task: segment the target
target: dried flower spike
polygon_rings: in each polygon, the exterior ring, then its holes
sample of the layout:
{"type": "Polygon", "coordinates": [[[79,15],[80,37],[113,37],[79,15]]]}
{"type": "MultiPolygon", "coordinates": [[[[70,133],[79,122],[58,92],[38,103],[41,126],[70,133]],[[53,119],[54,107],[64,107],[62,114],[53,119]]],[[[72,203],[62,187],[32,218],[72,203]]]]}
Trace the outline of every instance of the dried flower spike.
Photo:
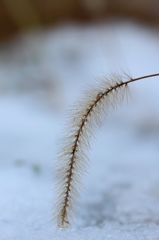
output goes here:
{"type": "Polygon", "coordinates": [[[62,146],[58,155],[57,168],[56,176],[58,183],[56,187],[57,193],[57,202],[55,208],[54,219],[56,219],[57,225],[60,228],[67,228],[70,224],[73,218],[74,210],[74,206],[75,202],[79,195],[79,190],[81,182],[82,177],[86,169],[88,159],[87,155],[89,148],[89,143],[92,136],[94,136],[96,128],[100,127],[102,122],[103,117],[108,117],[106,116],[119,106],[118,105],[122,103],[124,99],[128,97],[129,93],[129,83],[148,78],[159,76],[159,73],[132,79],[130,76],[126,75],[126,81],[123,81],[123,77],[118,74],[112,74],[108,77],[102,79],[98,81],[97,85],[90,87],[90,89],[86,91],[84,95],[77,104],[74,105],[74,108],[68,122],[64,137],[62,139],[62,146]]]}

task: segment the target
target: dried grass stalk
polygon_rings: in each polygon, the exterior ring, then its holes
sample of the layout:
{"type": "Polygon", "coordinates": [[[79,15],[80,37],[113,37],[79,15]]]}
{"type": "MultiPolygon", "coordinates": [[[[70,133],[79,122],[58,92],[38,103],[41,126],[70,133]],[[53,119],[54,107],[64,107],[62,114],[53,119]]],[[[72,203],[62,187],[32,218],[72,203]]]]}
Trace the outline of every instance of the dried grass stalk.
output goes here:
{"type": "Polygon", "coordinates": [[[59,228],[67,228],[70,224],[73,218],[74,210],[74,205],[76,200],[79,196],[79,191],[81,184],[81,179],[87,168],[88,158],[89,143],[91,138],[94,134],[97,128],[101,126],[103,119],[120,105],[129,94],[129,83],[143,79],[152,77],[159,76],[159,74],[148,75],[133,79],[128,75],[126,75],[126,81],[123,81],[124,77],[123,77],[118,74],[111,74],[110,76],[99,80],[97,84],[91,87],[86,91],[84,95],[77,104],[75,104],[70,117],[65,131],[65,135],[62,139],[62,146],[58,155],[56,175],[58,182],[56,187],[57,193],[57,200],[55,208],[54,217],[59,228]]]}

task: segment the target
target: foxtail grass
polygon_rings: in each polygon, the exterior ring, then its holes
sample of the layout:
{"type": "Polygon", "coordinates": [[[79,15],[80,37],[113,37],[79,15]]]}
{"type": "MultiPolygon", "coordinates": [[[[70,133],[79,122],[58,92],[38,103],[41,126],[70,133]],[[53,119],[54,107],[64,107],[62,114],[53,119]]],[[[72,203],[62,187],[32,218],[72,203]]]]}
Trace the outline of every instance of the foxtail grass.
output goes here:
{"type": "Polygon", "coordinates": [[[83,174],[87,171],[88,155],[88,151],[90,147],[90,140],[95,134],[97,129],[101,127],[102,123],[106,117],[120,105],[122,104],[125,99],[129,97],[130,93],[130,89],[129,87],[130,83],[148,78],[159,76],[159,73],[134,78],[126,74],[123,78],[120,74],[112,74],[97,81],[97,83],[90,87],[85,92],[79,101],[76,102],[71,110],[71,115],[69,112],[69,117],[63,138],[61,140],[61,144],[62,144],[57,157],[57,162],[56,177],[58,182],[56,187],[57,195],[56,203],[54,207],[54,219],[59,228],[65,228],[69,227],[73,219],[76,202],[79,197],[79,192],[81,185],[83,174]]]}

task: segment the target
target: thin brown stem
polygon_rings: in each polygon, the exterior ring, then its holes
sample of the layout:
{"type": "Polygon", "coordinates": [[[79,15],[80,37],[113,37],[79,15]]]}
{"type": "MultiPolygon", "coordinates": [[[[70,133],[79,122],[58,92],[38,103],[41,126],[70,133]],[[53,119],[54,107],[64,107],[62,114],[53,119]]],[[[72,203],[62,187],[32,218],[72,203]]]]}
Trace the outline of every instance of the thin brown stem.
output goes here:
{"type": "Polygon", "coordinates": [[[154,74],[142,76],[137,78],[131,79],[124,83],[127,83],[128,85],[128,83],[140,80],[147,78],[151,78],[154,77],[159,76],[159,73],[155,74],[154,74]]]}

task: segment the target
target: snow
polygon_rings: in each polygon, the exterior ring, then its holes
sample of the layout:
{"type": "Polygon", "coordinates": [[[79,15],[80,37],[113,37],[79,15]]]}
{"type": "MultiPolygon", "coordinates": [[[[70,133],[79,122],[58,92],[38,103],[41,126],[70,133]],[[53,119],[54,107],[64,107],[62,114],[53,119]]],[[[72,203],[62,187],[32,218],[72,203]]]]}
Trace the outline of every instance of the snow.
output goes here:
{"type": "Polygon", "coordinates": [[[89,174],[83,178],[84,189],[81,193],[81,198],[78,204],[75,220],[71,228],[66,231],[57,231],[52,221],[53,203],[55,195],[52,190],[54,186],[53,174],[56,152],[58,148],[58,143],[65,120],[65,110],[79,97],[81,92],[88,83],[94,82],[94,78],[103,75],[112,70],[129,70],[133,77],[154,73],[158,72],[159,55],[158,34],[149,29],[129,23],[121,23],[115,23],[81,27],[79,26],[67,26],[48,31],[28,34],[20,37],[8,46],[1,46],[0,53],[0,84],[1,88],[0,105],[0,240],[44,240],[48,239],[63,240],[97,240],[159,240],[159,176],[158,172],[159,166],[159,100],[158,91],[159,83],[158,78],[145,80],[131,85],[133,99],[126,103],[103,124],[103,128],[98,132],[96,141],[92,141],[92,149],[90,153],[89,174]]]}

